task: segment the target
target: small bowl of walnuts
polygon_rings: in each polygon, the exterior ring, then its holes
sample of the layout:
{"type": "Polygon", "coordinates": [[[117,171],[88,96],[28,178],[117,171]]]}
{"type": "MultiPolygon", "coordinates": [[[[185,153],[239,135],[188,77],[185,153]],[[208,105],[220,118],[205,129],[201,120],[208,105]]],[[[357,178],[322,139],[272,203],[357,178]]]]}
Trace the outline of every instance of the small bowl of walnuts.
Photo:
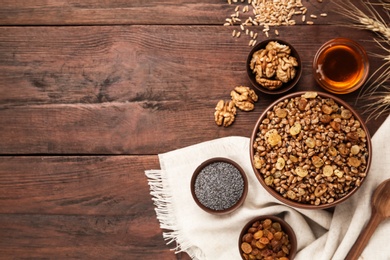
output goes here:
{"type": "Polygon", "coordinates": [[[242,230],[239,237],[238,243],[240,254],[243,260],[256,259],[276,259],[285,260],[294,259],[297,251],[297,240],[294,231],[288,223],[279,217],[271,215],[265,215],[261,216],[258,216],[247,223],[242,230]]]}
{"type": "Polygon", "coordinates": [[[293,46],[283,40],[269,39],[270,40],[263,41],[256,45],[251,51],[248,56],[246,66],[247,73],[252,85],[258,90],[267,94],[281,94],[287,92],[295,86],[301,77],[302,71],[301,61],[298,53],[293,46]]]}
{"type": "Polygon", "coordinates": [[[333,207],[349,198],[357,191],[364,181],[369,171],[372,157],[372,148],[369,132],[360,116],[344,101],[328,93],[312,92],[295,92],[277,100],[267,108],[259,118],[252,133],[251,140],[250,155],[253,168],[256,176],[261,184],[267,191],[281,202],[294,207],[308,209],[321,209],[333,207]]]}
{"type": "Polygon", "coordinates": [[[196,168],[191,180],[191,192],[194,200],[199,207],[208,213],[220,215],[230,213],[239,208],[244,203],[248,190],[248,181],[245,173],[241,167],[235,162],[227,158],[217,157],[205,161],[196,168]]]}

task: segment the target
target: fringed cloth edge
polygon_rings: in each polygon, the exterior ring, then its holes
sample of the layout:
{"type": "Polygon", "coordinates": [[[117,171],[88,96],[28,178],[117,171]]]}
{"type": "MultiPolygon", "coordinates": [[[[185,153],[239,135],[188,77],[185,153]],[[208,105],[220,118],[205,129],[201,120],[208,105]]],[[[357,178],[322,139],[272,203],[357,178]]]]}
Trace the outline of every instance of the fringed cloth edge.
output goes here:
{"type": "Polygon", "coordinates": [[[163,170],[147,170],[145,173],[148,179],[148,184],[150,188],[150,193],[152,197],[152,200],[155,206],[155,210],[160,227],[163,231],[163,237],[167,245],[174,243],[177,245],[171,250],[177,253],[186,252],[192,259],[205,259],[203,252],[197,247],[193,246],[189,240],[181,233],[180,228],[177,224],[177,221],[175,215],[175,209],[173,205],[171,190],[167,181],[163,170]]]}

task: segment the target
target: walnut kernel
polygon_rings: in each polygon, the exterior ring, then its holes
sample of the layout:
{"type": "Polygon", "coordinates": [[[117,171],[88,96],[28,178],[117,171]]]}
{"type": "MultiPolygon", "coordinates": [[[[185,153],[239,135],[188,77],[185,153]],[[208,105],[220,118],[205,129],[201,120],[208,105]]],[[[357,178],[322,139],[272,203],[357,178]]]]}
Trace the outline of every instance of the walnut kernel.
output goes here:
{"type": "Polygon", "coordinates": [[[222,125],[226,127],[231,125],[234,122],[236,113],[236,109],[233,102],[232,101],[228,101],[224,102],[223,100],[220,100],[217,104],[214,115],[216,124],[220,126],[222,125]]]}

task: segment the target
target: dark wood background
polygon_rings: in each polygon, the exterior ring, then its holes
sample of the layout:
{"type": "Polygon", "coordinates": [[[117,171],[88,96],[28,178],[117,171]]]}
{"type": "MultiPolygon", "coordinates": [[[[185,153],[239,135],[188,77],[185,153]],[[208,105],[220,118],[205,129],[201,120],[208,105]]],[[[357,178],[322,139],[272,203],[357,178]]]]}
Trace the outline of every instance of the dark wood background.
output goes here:
{"type": "MultiPolygon", "coordinates": [[[[74,1],[54,0],[0,0],[0,259],[174,259],[182,257],[168,250],[174,246],[166,246],[155,213],[144,171],[159,168],[157,154],[220,137],[236,135],[249,137],[259,115],[277,96],[260,94],[254,112],[240,112],[230,128],[217,127],[212,114],[219,99],[229,99],[229,92],[237,85],[250,86],[245,69],[245,61],[250,50],[248,37],[232,38],[231,34],[233,27],[223,27],[224,20],[232,14],[236,5],[228,5],[226,1],[188,0],[149,0],[74,1]]],[[[328,17],[315,19],[313,25],[298,24],[294,26],[277,28],[280,34],[277,38],[290,42],[300,54],[303,64],[303,75],[298,85],[292,90],[322,90],[315,84],[311,71],[311,63],[317,49],[329,39],[342,36],[357,40],[370,52],[381,53],[380,49],[372,40],[375,35],[371,32],[337,26],[346,19],[332,12],[335,7],[330,1],[325,0],[321,3],[314,1],[302,1],[312,14],[328,13],[328,17]]],[[[358,92],[340,96],[362,113],[364,102],[355,103],[358,92]]],[[[370,134],[374,134],[386,117],[367,121],[370,134]]],[[[381,66],[381,59],[370,56],[371,71],[381,66]]],[[[257,40],[267,39],[262,34],[257,40]]],[[[260,32],[262,27],[254,28],[260,32]]]]}

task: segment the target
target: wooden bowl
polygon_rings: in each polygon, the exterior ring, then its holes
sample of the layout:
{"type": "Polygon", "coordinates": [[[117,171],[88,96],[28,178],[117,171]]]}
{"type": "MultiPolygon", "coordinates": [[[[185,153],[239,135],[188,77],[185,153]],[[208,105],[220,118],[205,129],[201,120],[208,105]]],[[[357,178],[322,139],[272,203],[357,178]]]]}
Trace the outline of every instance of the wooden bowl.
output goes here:
{"type": "MultiPolygon", "coordinates": [[[[244,237],[245,234],[250,233],[252,234],[252,238],[255,233],[259,230],[264,230],[256,225],[260,223],[267,219],[271,220],[273,224],[274,223],[279,223],[282,231],[287,235],[290,246],[289,251],[287,257],[293,260],[297,252],[297,239],[294,231],[288,223],[282,219],[276,216],[272,215],[263,215],[254,218],[247,223],[243,228],[240,234],[238,241],[238,248],[240,255],[243,260],[246,260],[242,246],[242,243],[246,242],[250,244],[249,242],[251,235],[249,235],[249,239],[248,241],[248,237],[244,237]],[[252,228],[253,231],[248,229],[252,228]]],[[[262,250],[257,246],[252,246],[251,247],[259,251],[262,250]]],[[[274,239],[277,241],[275,237],[271,239],[269,244],[268,242],[268,246],[270,246],[274,243],[270,242],[274,239]]],[[[263,245],[259,246],[263,248],[263,245]]],[[[252,249],[252,253],[254,253],[252,249]]],[[[282,250],[282,248],[279,249],[282,250]]]]}
{"type": "MultiPolygon", "coordinates": [[[[368,129],[361,118],[353,108],[342,100],[330,94],[318,92],[297,92],[285,96],[277,100],[266,109],[258,119],[251,136],[250,156],[253,169],[257,178],[261,184],[270,194],[283,203],[297,208],[312,209],[321,209],[333,207],[351,197],[363,183],[369,171],[372,155],[371,141],[368,129]],[[297,98],[301,106],[305,103],[301,96],[309,93],[315,93],[322,99],[333,99],[338,106],[338,110],[343,112],[344,117],[348,116],[348,109],[352,114],[349,120],[354,122],[354,128],[350,127],[346,130],[336,131],[333,127],[338,128],[337,119],[324,123],[328,117],[322,115],[315,124],[314,108],[307,109],[307,117],[300,118],[299,122],[311,120],[306,131],[302,125],[298,135],[296,132],[298,125],[290,126],[290,122],[283,125],[283,119],[278,119],[276,115],[283,116],[285,111],[281,110],[276,113],[272,111],[284,105],[289,106],[290,114],[294,109],[291,100],[297,98]],[[280,121],[277,131],[269,129],[275,128],[275,119],[280,121]],[[264,129],[265,124],[273,113],[274,120],[270,120],[264,129]],[[351,134],[344,134],[348,129],[351,134]]],[[[292,116],[288,114],[284,119],[289,120],[292,116]]],[[[337,111],[330,117],[338,117],[337,111]]],[[[326,107],[321,106],[321,110],[327,111],[326,107]]],[[[300,115],[297,111],[295,116],[300,115]]]]}
{"type": "Polygon", "coordinates": [[[230,213],[239,208],[244,203],[248,190],[248,181],[245,173],[241,167],[235,162],[226,158],[218,158],[220,157],[207,160],[197,167],[191,179],[191,192],[194,200],[199,207],[209,213],[216,214],[225,214],[230,213]]]}
{"type": "Polygon", "coordinates": [[[285,41],[278,39],[269,39],[259,43],[253,47],[249,54],[247,58],[246,66],[247,74],[251,83],[255,89],[261,92],[268,94],[281,94],[286,92],[292,89],[298,82],[301,76],[302,72],[302,66],[300,57],[297,51],[292,45],[285,41]],[[277,89],[271,90],[259,84],[256,80],[256,74],[252,70],[250,66],[253,54],[258,51],[265,48],[269,42],[274,41],[284,45],[289,46],[291,52],[290,56],[295,57],[298,63],[298,67],[295,67],[296,71],[295,77],[286,83],[283,83],[283,85],[277,89]]]}

